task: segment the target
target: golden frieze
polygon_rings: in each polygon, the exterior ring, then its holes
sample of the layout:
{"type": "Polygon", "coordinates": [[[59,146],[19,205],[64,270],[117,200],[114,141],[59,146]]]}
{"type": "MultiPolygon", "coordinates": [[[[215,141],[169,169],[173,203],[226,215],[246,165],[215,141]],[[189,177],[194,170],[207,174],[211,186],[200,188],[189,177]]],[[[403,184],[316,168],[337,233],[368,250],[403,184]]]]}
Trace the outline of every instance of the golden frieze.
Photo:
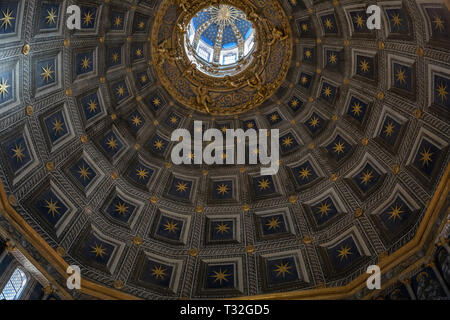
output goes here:
{"type": "MultiPolygon", "coordinates": [[[[291,62],[293,46],[292,41],[292,33],[288,18],[278,2],[273,0],[269,1],[247,0],[240,1],[234,0],[219,1],[222,4],[233,6],[245,13],[248,20],[252,23],[255,33],[255,49],[247,60],[238,62],[236,74],[216,77],[198,70],[195,64],[189,59],[185,44],[187,26],[193,17],[202,10],[211,6],[218,6],[218,1],[206,1],[194,0],[190,1],[172,0],[165,0],[161,4],[155,18],[150,45],[151,45],[152,63],[162,84],[173,98],[185,106],[203,113],[208,113],[214,115],[230,115],[242,113],[257,107],[273,95],[278,89],[286,77],[291,62]]],[[[211,65],[211,72],[214,73],[214,65],[211,65]]]]}

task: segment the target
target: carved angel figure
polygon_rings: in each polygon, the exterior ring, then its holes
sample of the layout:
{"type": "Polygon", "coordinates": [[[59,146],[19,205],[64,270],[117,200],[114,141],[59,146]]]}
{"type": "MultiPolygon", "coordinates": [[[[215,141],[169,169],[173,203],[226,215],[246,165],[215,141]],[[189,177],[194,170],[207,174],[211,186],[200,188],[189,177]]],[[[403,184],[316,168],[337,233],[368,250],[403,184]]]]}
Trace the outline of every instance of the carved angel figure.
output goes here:
{"type": "Polygon", "coordinates": [[[272,31],[271,39],[269,43],[268,42],[269,46],[272,46],[277,41],[283,41],[287,39],[288,37],[288,35],[284,35],[284,33],[276,28],[273,28],[272,31]]]}
{"type": "Polygon", "coordinates": [[[191,62],[190,62],[184,71],[183,70],[182,77],[190,76],[193,76],[195,73],[196,67],[195,63],[191,62]]]}
{"type": "Polygon", "coordinates": [[[200,108],[204,108],[208,114],[210,111],[208,105],[212,105],[213,101],[209,95],[208,94],[208,89],[204,86],[200,86],[198,87],[192,87],[195,94],[196,94],[195,101],[194,101],[200,108]]]}
{"type": "Polygon", "coordinates": [[[178,22],[177,27],[181,34],[185,34],[187,31],[187,29],[185,25],[181,23],[179,23],[178,22]]]}
{"type": "Polygon", "coordinates": [[[178,0],[178,4],[184,12],[187,12],[187,8],[189,4],[189,0],[178,0]]]}
{"type": "Polygon", "coordinates": [[[247,80],[247,83],[250,88],[256,91],[259,98],[260,99],[264,99],[266,95],[267,91],[267,88],[265,88],[262,80],[258,74],[255,74],[255,77],[247,80]]]}
{"type": "Polygon", "coordinates": [[[174,64],[178,59],[179,61],[179,57],[177,57],[176,50],[173,49],[168,47],[168,40],[166,39],[158,46],[157,50],[158,54],[158,66],[162,66],[166,60],[170,62],[168,63],[174,64]]]}
{"type": "Polygon", "coordinates": [[[255,8],[251,8],[250,11],[247,16],[248,16],[249,20],[255,23],[260,23],[267,26],[268,23],[266,19],[258,14],[254,9],[255,8]]]}
{"type": "Polygon", "coordinates": [[[225,77],[225,81],[224,81],[226,85],[230,87],[237,88],[239,86],[236,82],[232,81],[230,76],[228,75],[226,76],[225,77]]]}

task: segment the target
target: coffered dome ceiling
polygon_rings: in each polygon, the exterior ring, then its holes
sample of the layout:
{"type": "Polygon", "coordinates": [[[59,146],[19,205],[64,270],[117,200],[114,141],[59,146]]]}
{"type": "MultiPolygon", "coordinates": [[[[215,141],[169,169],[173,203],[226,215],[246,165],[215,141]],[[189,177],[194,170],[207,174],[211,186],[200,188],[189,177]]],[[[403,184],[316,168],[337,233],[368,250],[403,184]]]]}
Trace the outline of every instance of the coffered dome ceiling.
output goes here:
{"type": "Polygon", "coordinates": [[[0,2],[0,131],[1,229],[13,236],[55,282],[55,287],[68,298],[223,298],[261,295],[265,297],[360,298],[368,295],[364,275],[368,265],[381,264],[385,281],[394,281],[403,270],[423,258],[446,213],[437,209],[436,196],[447,192],[450,90],[450,14],[442,1],[409,0],[381,2],[381,30],[367,30],[366,1],[259,0],[195,1],[152,0],[144,1],[79,1],[9,0],[0,2]],[[193,131],[193,121],[202,120],[204,128],[280,129],[281,168],[276,176],[260,176],[260,165],[237,166],[175,165],[170,161],[172,131],[180,127],[193,131]],[[65,289],[66,266],[79,265],[85,282],[80,292],[65,289]],[[70,3],[81,7],[81,30],[68,31],[63,17],[70,3]]]}

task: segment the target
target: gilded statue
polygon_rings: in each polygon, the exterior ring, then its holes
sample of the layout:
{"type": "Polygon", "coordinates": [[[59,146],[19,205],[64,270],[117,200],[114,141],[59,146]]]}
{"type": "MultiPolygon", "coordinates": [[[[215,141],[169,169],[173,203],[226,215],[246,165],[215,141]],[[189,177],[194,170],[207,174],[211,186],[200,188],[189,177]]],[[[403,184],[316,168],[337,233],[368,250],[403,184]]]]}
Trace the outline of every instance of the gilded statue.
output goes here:
{"type": "Polygon", "coordinates": [[[250,21],[254,22],[256,24],[260,23],[263,25],[267,26],[268,24],[267,20],[263,17],[258,14],[254,9],[255,8],[251,8],[249,14],[248,12],[248,17],[250,21]]]}
{"type": "Polygon", "coordinates": [[[228,75],[224,77],[224,82],[228,87],[237,88],[239,86],[238,83],[235,82],[230,79],[232,78],[228,75]]]}
{"type": "Polygon", "coordinates": [[[184,11],[182,12],[186,12],[188,11],[187,8],[189,4],[189,0],[178,0],[178,4],[181,8],[184,11]]]}
{"type": "Polygon", "coordinates": [[[182,76],[182,77],[191,76],[191,77],[194,76],[196,68],[196,64],[192,62],[190,62],[187,66],[185,70],[183,71],[182,76]]]}
{"type": "Polygon", "coordinates": [[[187,31],[186,26],[182,23],[178,23],[177,26],[178,29],[181,34],[184,35],[187,31]]]}
{"type": "Polygon", "coordinates": [[[211,98],[208,93],[208,89],[204,86],[200,85],[199,87],[192,87],[193,90],[196,95],[194,99],[194,103],[199,107],[205,109],[207,113],[211,113],[210,112],[208,105],[212,105],[213,104],[213,100],[211,98]]]}
{"type": "Polygon", "coordinates": [[[248,79],[247,82],[248,86],[252,89],[255,90],[258,96],[258,100],[264,100],[267,93],[267,89],[264,85],[262,80],[258,74],[254,74],[256,75],[251,79],[248,79]]]}
{"type": "Polygon", "coordinates": [[[275,28],[272,29],[271,39],[268,44],[270,46],[271,46],[276,43],[274,42],[281,41],[279,42],[286,40],[288,37],[288,35],[285,35],[283,31],[280,30],[275,27],[275,28]]]}
{"type": "Polygon", "coordinates": [[[177,55],[176,50],[173,49],[168,47],[168,40],[166,39],[158,46],[157,50],[158,54],[158,66],[162,66],[166,60],[170,63],[173,64],[180,58],[177,55]]]}

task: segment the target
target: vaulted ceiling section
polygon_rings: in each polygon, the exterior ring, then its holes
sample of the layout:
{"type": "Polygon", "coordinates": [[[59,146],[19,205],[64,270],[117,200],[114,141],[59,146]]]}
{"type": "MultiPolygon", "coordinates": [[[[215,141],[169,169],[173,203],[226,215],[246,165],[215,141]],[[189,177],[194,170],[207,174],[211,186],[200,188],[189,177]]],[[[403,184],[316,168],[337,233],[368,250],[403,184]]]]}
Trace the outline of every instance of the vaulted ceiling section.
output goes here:
{"type": "Polygon", "coordinates": [[[255,27],[255,57],[246,71],[219,82],[188,68],[178,17],[191,17],[210,2],[161,0],[133,1],[83,1],[7,0],[0,3],[0,231],[17,241],[65,298],[227,298],[253,296],[271,298],[361,298],[372,294],[365,287],[367,265],[380,264],[385,272],[382,280],[392,284],[401,272],[424,258],[446,218],[450,122],[450,13],[442,1],[409,0],[381,2],[381,30],[367,29],[366,1],[259,0],[221,1],[243,10],[255,27]],[[195,119],[203,121],[204,128],[280,129],[280,171],[274,176],[260,176],[260,165],[172,165],[170,133],[179,127],[192,131],[195,119]],[[67,265],[80,265],[83,279],[82,289],[70,291],[65,286],[67,265]],[[66,26],[66,8],[74,3],[81,8],[81,30],[69,30],[66,26]],[[195,98],[201,86],[208,88],[209,114],[195,98]],[[280,31],[278,35],[270,34],[265,24],[280,31]],[[167,39],[168,47],[159,46],[167,39]]]}

